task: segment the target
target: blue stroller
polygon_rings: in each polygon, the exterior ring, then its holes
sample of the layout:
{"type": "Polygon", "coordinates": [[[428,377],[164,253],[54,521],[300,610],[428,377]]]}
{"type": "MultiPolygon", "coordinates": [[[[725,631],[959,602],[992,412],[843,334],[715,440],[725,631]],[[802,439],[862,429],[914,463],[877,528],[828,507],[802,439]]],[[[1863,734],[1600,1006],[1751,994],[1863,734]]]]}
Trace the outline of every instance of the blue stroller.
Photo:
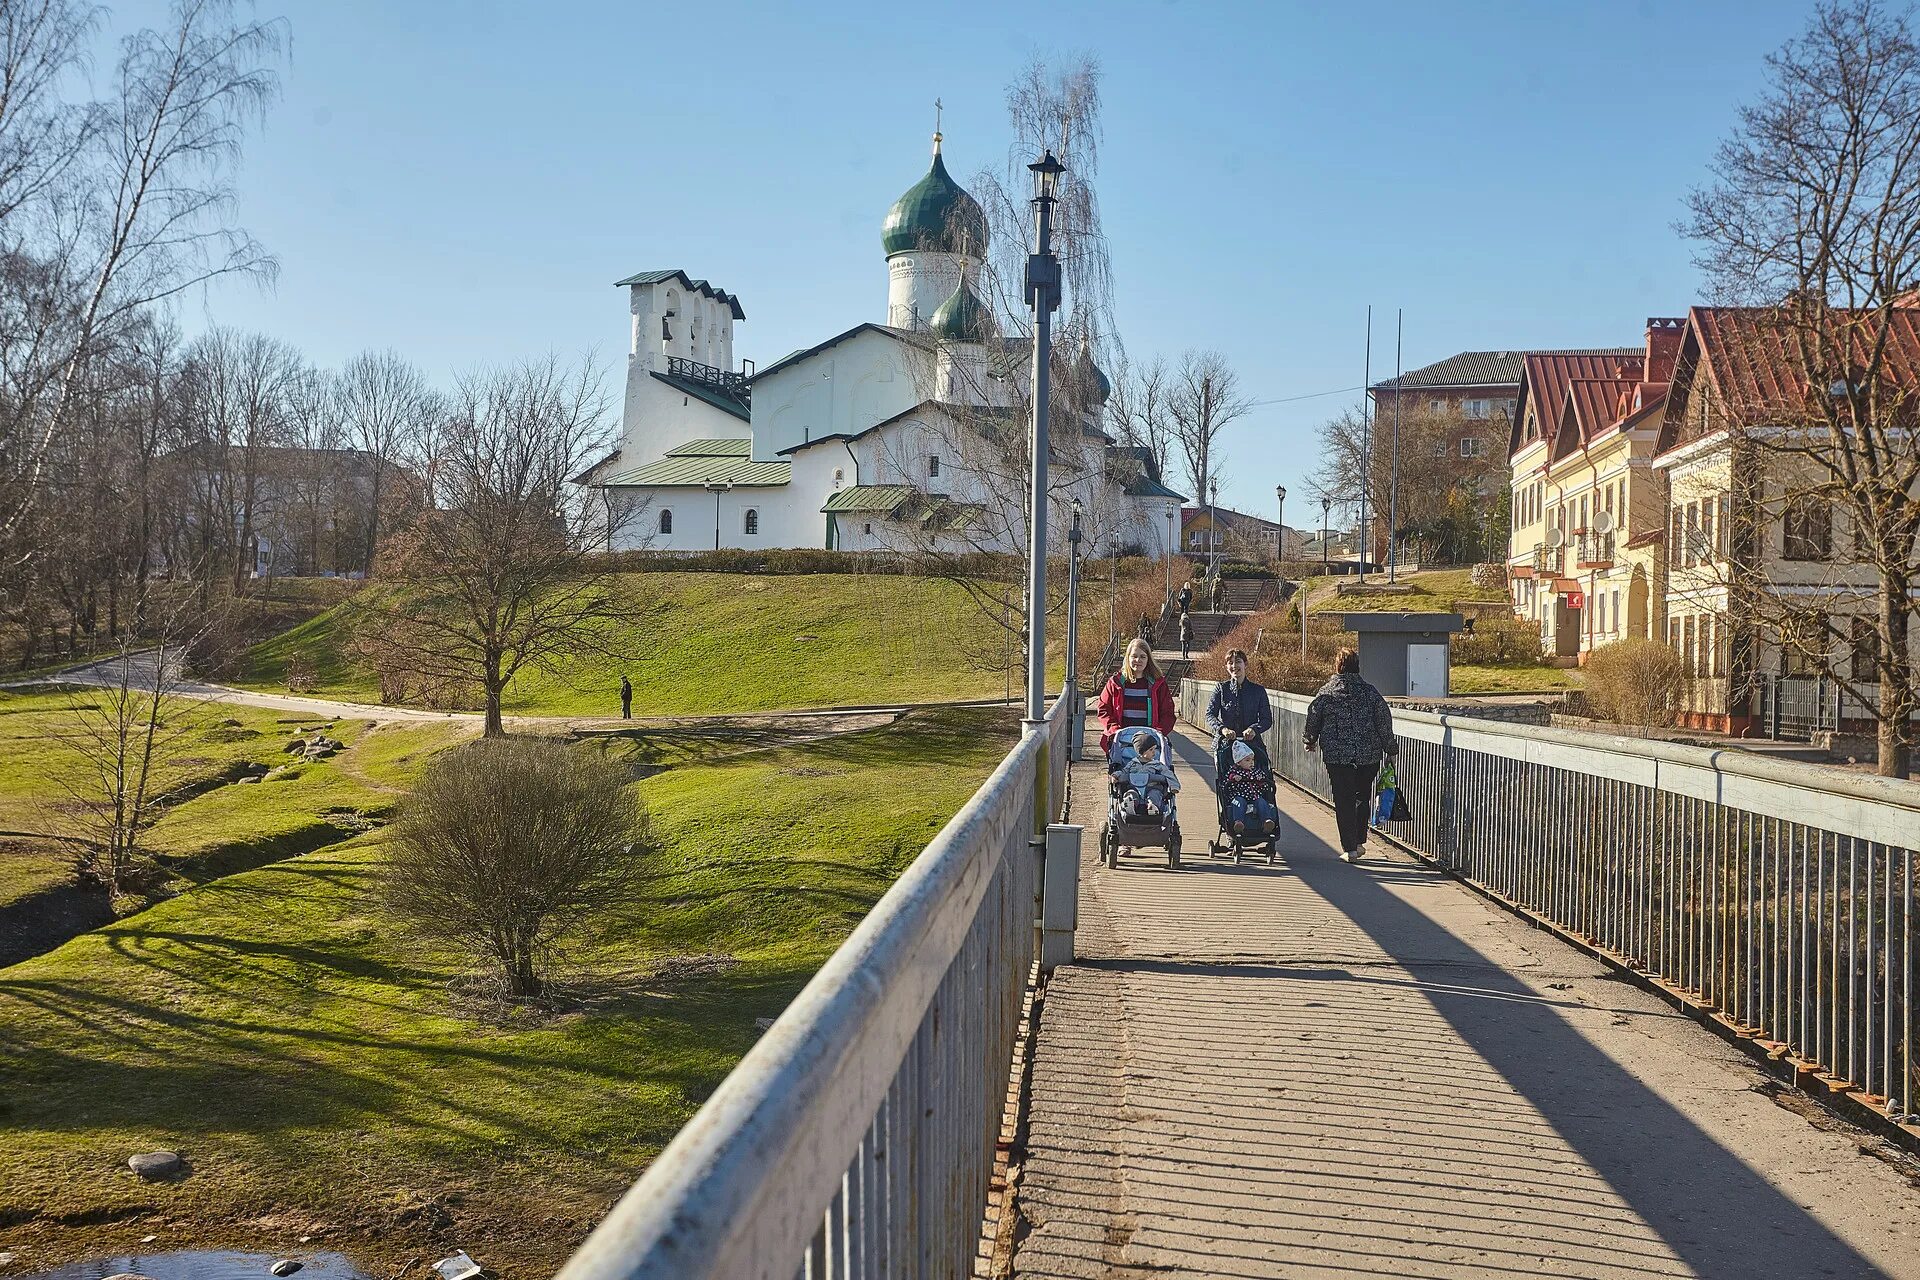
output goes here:
{"type": "Polygon", "coordinates": [[[1126,849],[1166,849],[1169,867],[1179,867],[1181,840],[1175,789],[1167,788],[1156,806],[1158,813],[1150,815],[1140,803],[1146,772],[1139,767],[1141,745],[1149,740],[1156,745],[1158,761],[1170,762],[1169,748],[1164,736],[1150,727],[1137,725],[1123,728],[1115,735],[1108,755],[1109,773],[1109,805],[1101,833],[1102,858],[1106,866],[1117,869],[1120,853],[1126,849]]]}

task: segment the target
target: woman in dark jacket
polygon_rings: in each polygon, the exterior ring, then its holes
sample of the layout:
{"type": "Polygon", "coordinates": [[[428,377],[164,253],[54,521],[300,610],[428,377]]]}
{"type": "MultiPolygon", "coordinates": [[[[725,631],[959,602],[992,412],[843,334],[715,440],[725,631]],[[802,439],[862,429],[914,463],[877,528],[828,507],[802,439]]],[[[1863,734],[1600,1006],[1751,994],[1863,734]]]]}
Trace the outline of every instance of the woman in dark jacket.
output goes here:
{"type": "Polygon", "coordinates": [[[1100,745],[1103,755],[1110,751],[1113,737],[1121,728],[1131,725],[1149,725],[1164,735],[1171,733],[1176,717],[1170,687],[1154,663],[1147,642],[1137,638],[1128,645],[1121,670],[1109,678],[1098,699],[1097,712],[1102,728],[1100,745]]]}
{"type": "Polygon", "coordinates": [[[1361,678],[1359,658],[1354,649],[1342,649],[1336,658],[1334,674],[1313,699],[1308,711],[1304,739],[1306,750],[1320,750],[1329,777],[1344,861],[1358,862],[1365,844],[1372,787],[1384,756],[1397,756],[1398,744],[1393,734],[1390,709],[1376,688],[1361,678]]]}

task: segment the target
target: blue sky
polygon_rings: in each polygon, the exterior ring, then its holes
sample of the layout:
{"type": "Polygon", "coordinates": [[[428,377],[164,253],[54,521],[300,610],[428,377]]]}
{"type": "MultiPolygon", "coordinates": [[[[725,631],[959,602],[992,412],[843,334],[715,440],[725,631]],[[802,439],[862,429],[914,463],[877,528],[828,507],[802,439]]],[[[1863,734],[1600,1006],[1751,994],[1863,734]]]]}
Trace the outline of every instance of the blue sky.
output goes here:
{"type": "MultiPolygon", "coordinates": [[[[679,266],[741,295],[747,314],[735,350],[762,362],[884,313],[886,277],[877,234],[888,205],[924,171],[934,97],[946,102],[947,155],[958,177],[1005,156],[1004,85],[1030,56],[1087,48],[1104,64],[1106,113],[1101,192],[1116,274],[1117,326],[1135,357],[1209,346],[1226,354],[1256,399],[1279,400],[1360,384],[1364,307],[1375,306],[1374,377],[1391,374],[1393,309],[1405,308],[1407,368],[1465,349],[1634,344],[1648,315],[1680,313],[1699,291],[1687,248],[1671,227],[1740,105],[1762,87],[1765,55],[1804,26],[1809,5],[1762,0],[1615,3],[875,4],[296,0],[260,9],[291,23],[283,97],[246,153],[238,216],[281,260],[277,286],[224,285],[193,301],[188,321],[266,330],[331,365],[366,347],[396,347],[444,382],[457,368],[544,352],[596,350],[617,381],[627,324],[615,279],[638,270],[679,266]]],[[[1229,433],[1223,498],[1268,513],[1276,482],[1303,492],[1320,424],[1357,394],[1263,405],[1229,433]]],[[[118,5],[115,28],[152,20],[157,3],[118,5]]]]}

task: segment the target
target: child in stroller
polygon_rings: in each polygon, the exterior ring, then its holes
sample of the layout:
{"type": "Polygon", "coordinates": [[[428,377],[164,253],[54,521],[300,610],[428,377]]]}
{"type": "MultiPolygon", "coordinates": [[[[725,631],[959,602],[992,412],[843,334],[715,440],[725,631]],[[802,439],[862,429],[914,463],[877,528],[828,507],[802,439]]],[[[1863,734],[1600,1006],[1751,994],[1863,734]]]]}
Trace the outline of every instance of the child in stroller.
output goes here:
{"type": "Polygon", "coordinates": [[[1108,866],[1117,866],[1121,848],[1166,848],[1170,864],[1177,867],[1180,837],[1175,797],[1181,786],[1168,760],[1164,736],[1148,726],[1125,727],[1114,736],[1109,756],[1110,794],[1108,814],[1102,832],[1103,855],[1108,866]]]}
{"type": "Polygon", "coordinates": [[[1248,742],[1234,742],[1225,754],[1229,762],[1216,787],[1220,827],[1225,840],[1210,842],[1209,851],[1218,854],[1230,849],[1237,863],[1245,850],[1265,848],[1270,865],[1277,861],[1278,810],[1272,773],[1248,742]]]}
{"type": "Polygon", "coordinates": [[[1164,760],[1160,735],[1151,729],[1142,731],[1123,731],[1123,735],[1131,733],[1125,746],[1117,738],[1108,769],[1116,782],[1115,795],[1117,812],[1123,821],[1159,823],[1172,812],[1171,795],[1179,790],[1180,784],[1172,769],[1164,760]]]}

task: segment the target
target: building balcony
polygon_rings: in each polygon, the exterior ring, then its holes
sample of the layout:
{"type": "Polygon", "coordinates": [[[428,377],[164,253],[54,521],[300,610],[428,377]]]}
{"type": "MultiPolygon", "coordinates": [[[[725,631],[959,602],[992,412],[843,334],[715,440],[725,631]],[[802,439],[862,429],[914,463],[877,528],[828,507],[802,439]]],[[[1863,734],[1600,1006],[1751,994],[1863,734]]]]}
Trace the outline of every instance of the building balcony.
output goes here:
{"type": "Polygon", "coordinates": [[[1577,568],[1583,570],[1612,568],[1615,556],[1615,536],[1611,533],[1603,534],[1588,532],[1579,535],[1577,542],[1576,560],[1577,568]]]}
{"type": "Polygon", "coordinates": [[[743,398],[748,394],[748,380],[751,375],[745,372],[733,372],[681,357],[667,357],[667,372],[671,375],[718,388],[743,398]]]}

